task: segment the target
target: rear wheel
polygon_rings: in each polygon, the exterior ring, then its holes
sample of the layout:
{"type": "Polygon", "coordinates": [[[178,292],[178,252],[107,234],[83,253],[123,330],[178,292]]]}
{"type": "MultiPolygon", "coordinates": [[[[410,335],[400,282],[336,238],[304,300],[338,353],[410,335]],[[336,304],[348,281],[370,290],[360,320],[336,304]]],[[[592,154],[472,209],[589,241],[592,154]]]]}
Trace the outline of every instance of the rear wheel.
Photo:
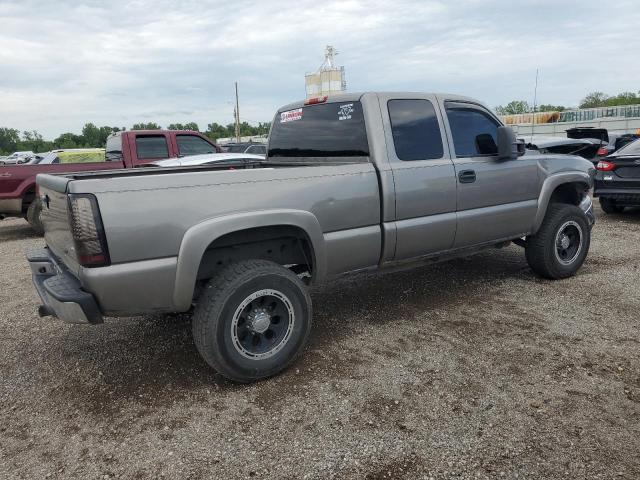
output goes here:
{"type": "Polygon", "coordinates": [[[554,203],[549,206],[542,224],[537,233],[527,238],[525,248],[527,261],[534,272],[546,278],[555,279],[565,278],[574,275],[584,262],[590,246],[590,230],[588,220],[585,214],[578,206],[554,203]]]}
{"type": "Polygon", "coordinates": [[[600,197],[599,201],[601,208],[604,212],[608,214],[621,213],[624,209],[624,207],[616,205],[615,202],[609,199],[600,197]]]}
{"type": "Polygon", "coordinates": [[[199,299],[194,312],[192,327],[195,344],[199,352],[209,365],[231,380],[244,383],[251,382],[277,374],[291,364],[306,344],[311,327],[311,300],[303,283],[293,272],[273,262],[261,260],[245,260],[230,264],[219,272],[209,283],[199,299]]]}
{"type": "Polygon", "coordinates": [[[40,219],[41,209],[42,211],[42,206],[41,202],[39,198],[35,198],[31,203],[28,208],[26,217],[28,222],[32,228],[37,234],[42,235],[44,234],[44,228],[40,219]]]}

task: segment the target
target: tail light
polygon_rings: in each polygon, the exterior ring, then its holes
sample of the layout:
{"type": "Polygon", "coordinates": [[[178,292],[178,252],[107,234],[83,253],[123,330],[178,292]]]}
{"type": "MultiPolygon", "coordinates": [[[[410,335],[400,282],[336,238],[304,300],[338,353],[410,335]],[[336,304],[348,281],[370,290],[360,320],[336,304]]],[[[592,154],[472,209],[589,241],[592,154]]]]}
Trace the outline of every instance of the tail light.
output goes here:
{"type": "Polygon", "coordinates": [[[600,156],[607,156],[609,152],[608,151],[605,147],[600,147],[597,151],[597,155],[600,156]]]}
{"type": "Polygon", "coordinates": [[[616,165],[613,163],[608,161],[602,160],[597,163],[596,168],[599,171],[611,171],[615,169],[616,165]]]}
{"type": "Polygon", "coordinates": [[[324,95],[326,96],[319,97],[315,97],[307,99],[304,103],[306,105],[310,105],[322,103],[326,102],[328,98],[328,96],[324,95]]]}
{"type": "Polygon", "coordinates": [[[96,198],[91,194],[69,194],[68,198],[69,206],[69,212],[71,231],[75,246],[78,262],[85,267],[97,267],[110,265],[110,261],[105,234],[96,198]]]}

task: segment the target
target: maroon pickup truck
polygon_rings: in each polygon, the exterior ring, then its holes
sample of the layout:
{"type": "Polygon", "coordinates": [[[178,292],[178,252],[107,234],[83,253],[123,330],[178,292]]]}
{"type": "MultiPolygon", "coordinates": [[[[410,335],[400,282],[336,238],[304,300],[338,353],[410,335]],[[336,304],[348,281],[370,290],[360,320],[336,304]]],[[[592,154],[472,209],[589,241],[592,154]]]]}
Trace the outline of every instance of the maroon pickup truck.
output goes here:
{"type": "Polygon", "coordinates": [[[28,164],[12,166],[0,166],[0,219],[11,216],[25,218],[37,233],[42,233],[42,226],[39,219],[40,203],[36,196],[36,175],[40,173],[65,173],[94,170],[133,168],[156,160],[182,156],[221,152],[220,147],[198,132],[174,130],[134,130],[114,133],[107,138],[105,161],[92,163],[70,163],[28,164]]]}

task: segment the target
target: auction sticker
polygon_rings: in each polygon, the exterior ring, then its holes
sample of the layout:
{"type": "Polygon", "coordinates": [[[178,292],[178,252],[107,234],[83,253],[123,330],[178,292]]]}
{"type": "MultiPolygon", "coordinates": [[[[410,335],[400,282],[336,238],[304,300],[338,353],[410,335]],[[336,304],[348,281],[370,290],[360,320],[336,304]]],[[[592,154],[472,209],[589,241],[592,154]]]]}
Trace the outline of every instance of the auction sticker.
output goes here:
{"type": "Polygon", "coordinates": [[[340,106],[338,112],[338,120],[340,121],[344,120],[348,120],[352,118],[352,114],[354,111],[354,104],[352,103],[348,103],[350,104],[345,104],[340,106]]]}
{"type": "Polygon", "coordinates": [[[280,123],[283,123],[292,121],[301,120],[303,115],[303,110],[302,108],[298,108],[293,110],[282,112],[281,113],[280,123]]]}

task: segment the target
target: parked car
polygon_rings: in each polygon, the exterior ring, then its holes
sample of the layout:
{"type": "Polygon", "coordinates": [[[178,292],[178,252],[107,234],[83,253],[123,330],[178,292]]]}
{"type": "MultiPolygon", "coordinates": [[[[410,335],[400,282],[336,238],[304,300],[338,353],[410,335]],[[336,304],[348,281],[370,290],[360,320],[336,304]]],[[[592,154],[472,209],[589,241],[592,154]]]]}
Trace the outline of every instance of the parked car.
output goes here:
{"type": "Polygon", "coordinates": [[[597,154],[598,159],[600,159],[610,155],[626,145],[634,141],[640,137],[640,135],[631,133],[627,133],[623,134],[609,134],[609,143],[601,146],[598,151],[597,154]]]}
{"type": "Polygon", "coordinates": [[[207,165],[225,162],[233,162],[240,161],[253,162],[263,160],[265,156],[241,153],[213,153],[215,154],[196,155],[155,161],[150,163],[149,166],[171,167],[184,166],[192,166],[207,165]]]}
{"type": "Polygon", "coordinates": [[[203,135],[192,131],[166,130],[134,130],[115,133],[108,137],[105,152],[101,149],[91,152],[87,149],[75,150],[62,150],[55,154],[45,156],[36,164],[5,166],[0,169],[0,219],[7,217],[24,217],[36,232],[42,233],[42,226],[39,217],[41,203],[36,196],[36,175],[42,173],[60,173],[97,170],[131,168],[158,160],[198,154],[209,154],[215,152],[220,152],[220,148],[203,135]]]}
{"type": "Polygon", "coordinates": [[[468,97],[439,94],[369,92],[344,94],[293,103],[279,109],[273,121],[267,158],[250,164],[241,161],[201,167],[155,168],[142,171],[112,171],[38,176],[47,249],[30,252],[27,256],[42,303],[38,313],[77,323],[100,324],[105,316],[126,316],[155,312],[187,312],[195,305],[192,327],[197,350],[214,369],[234,381],[248,382],[271,376],[288,366],[304,348],[311,330],[312,306],[307,287],[343,274],[446,259],[514,243],[524,247],[526,259],[535,273],[554,280],[571,276],[580,268],[588,252],[593,214],[589,191],[592,185],[593,164],[576,155],[524,154],[524,147],[487,107],[468,97]]]}
{"type": "Polygon", "coordinates": [[[28,162],[35,156],[34,152],[30,151],[17,151],[8,156],[0,158],[0,165],[8,165],[23,164],[28,162]]]}
{"type": "Polygon", "coordinates": [[[227,144],[222,147],[225,152],[232,153],[247,153],[260,155],[265,156],[267,152],[267,148],[266,144],[258,143],[235,143],[231,144],[227,144]]]}
{"type": "Polygon", "coordinates": [[[540,153],[548,153],[563,154],[578,155],[586,159],[593,161],[596,157],[597,152],[601,145],[601,141],[594,139],[578,139],[549,136],[525,136],[520,138],[525,142],[527,149],[536,150],[540,153]]]}
{"type": "Polygon", "coordinates": [[[611,154],[625,145],[640,137],[640,135],[633,133],[621,133],[609,132],[606,128],[586,127],[575,127],[566,130],[568,138],[596,140],[599,144],[595,159],[596,160],[611,154]]]}
{"type": "Polygon", "coordinates": [[[594,196],[598,197],[602,210],[606,213],[620,213],[627,207],[640,206],[640,139],[636,139],[609,156],[599,161],[596,167],[597,171],[595,177],[594,196]]]}

